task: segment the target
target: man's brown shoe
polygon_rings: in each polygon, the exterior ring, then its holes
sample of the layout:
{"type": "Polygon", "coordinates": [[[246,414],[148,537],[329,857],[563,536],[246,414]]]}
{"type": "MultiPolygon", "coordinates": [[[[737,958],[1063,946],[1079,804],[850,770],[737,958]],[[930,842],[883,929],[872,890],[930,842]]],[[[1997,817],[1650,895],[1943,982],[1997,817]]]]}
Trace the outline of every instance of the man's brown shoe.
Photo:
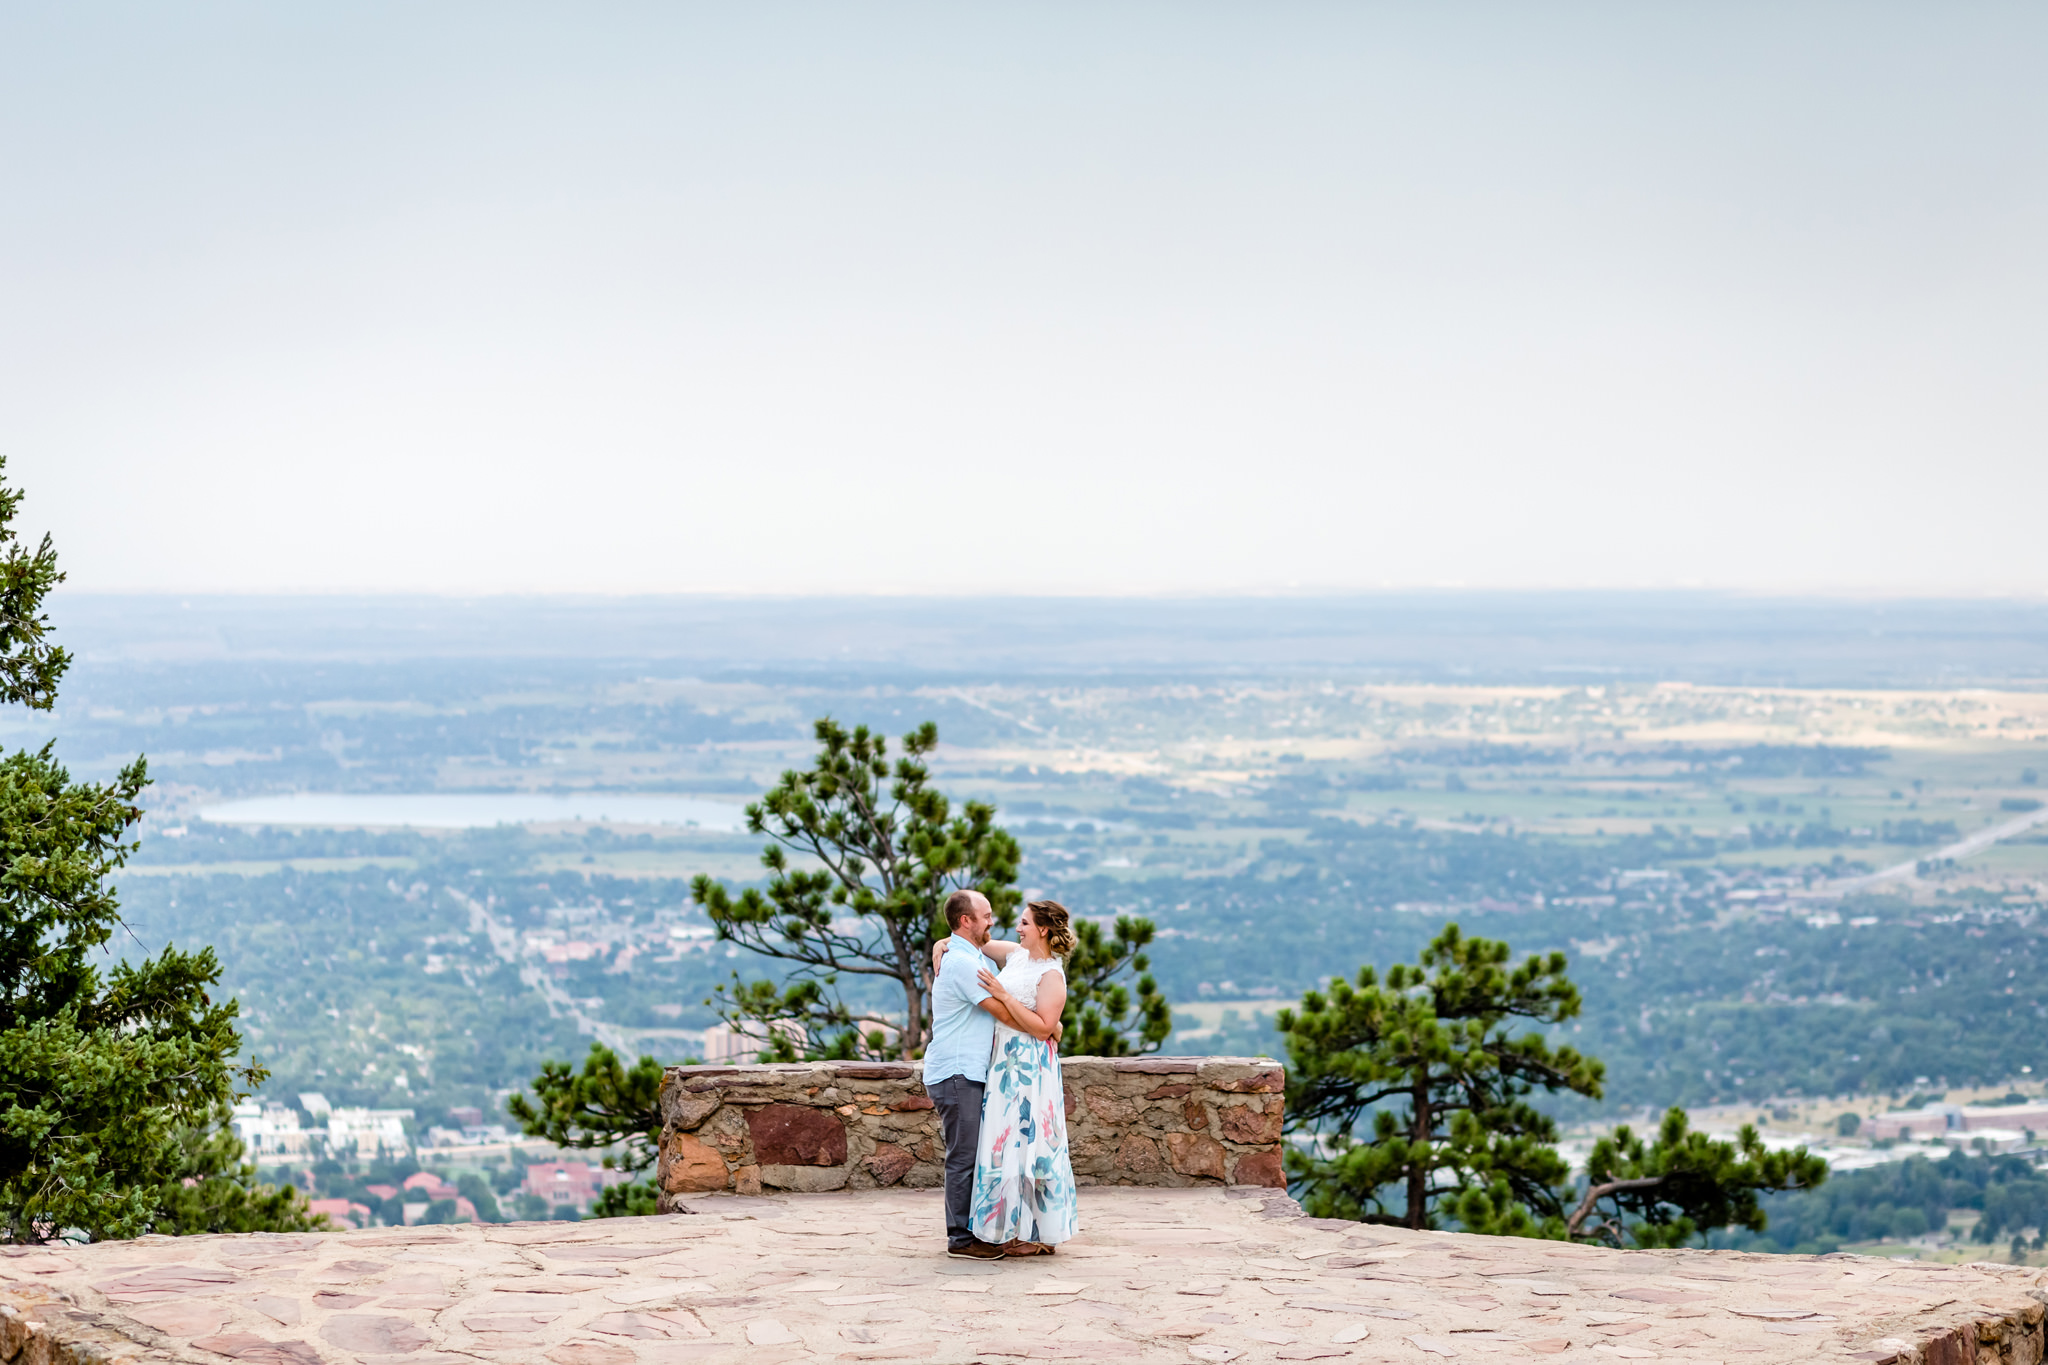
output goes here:
{"type": "Polygon", "coordinates": [[[948,1247],[947,1256],[984,1261],[1004,1259],[1005,1255],[1003,1248],[997,1245],[978,1240],[961,1247],[948,1247]]]}

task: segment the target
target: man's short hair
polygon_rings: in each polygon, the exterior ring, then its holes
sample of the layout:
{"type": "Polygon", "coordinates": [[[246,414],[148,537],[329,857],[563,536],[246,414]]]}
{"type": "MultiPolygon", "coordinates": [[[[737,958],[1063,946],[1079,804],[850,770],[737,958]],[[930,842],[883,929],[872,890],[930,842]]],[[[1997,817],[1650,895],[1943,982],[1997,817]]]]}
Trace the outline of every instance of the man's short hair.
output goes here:
{"type": "Polygon", "coordinates": [[[979,893],[970,889],[961,889],[952,893],[945,902],[944,913],[950,929],[957,931],[961,920],[974,913],[979,898],[979,893]]]}

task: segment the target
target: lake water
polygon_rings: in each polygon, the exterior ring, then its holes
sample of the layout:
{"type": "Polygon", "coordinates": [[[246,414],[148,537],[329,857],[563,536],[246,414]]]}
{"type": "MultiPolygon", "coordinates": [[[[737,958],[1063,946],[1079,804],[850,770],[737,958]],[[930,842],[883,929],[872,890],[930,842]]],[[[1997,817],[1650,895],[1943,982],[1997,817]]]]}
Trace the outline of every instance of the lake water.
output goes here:
{"type": "Polygon", "coordinates": [[[223,824],[363,827],[471,828],[570,821],[683,826],[694,825],[707,830],[735,831],[743,828],[743,805],[696,796],[623,792],[592,792],[566,794],[526,793],[331,794],[306,793],[231,801],[200,809],[199,819],[223,824]]]}

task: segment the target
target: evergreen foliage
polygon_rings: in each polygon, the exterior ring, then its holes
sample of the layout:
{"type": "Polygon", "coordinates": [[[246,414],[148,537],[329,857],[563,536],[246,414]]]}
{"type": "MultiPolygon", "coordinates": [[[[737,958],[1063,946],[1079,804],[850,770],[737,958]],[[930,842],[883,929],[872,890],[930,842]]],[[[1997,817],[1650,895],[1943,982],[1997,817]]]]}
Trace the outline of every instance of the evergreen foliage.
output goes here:
{"type": "Polygon", "coordinates": [[[1061,1051],[1070,1056],[1123,1056],[1158,1051],[1172,1030],[1171,1008],[1150,972],[1150,960],[1143,950],[1156,934],[1151,920],[1118,915],[1111,933],[1105,934],[1099,922],[1074,920],[1075,945],[1063,967],[1069,990],[1062,1016],[1061,1051]],[[1115,979],[1126,967],[1139,974],[1133,988],[1115,979]]]}
{"type": "MultiPolygon", "coordinates": [[[[57,686],[71,661],[68,653],[47,640],[49,621],[43,610],[44,597],[66,577],[59,571],[51,538],[46,534],[33,553],[22,544],[12,525],[24,496],[21,491],[0,482],[0,703],[18,703],[43,712],[54,707],[57,686]]],[[[0,477],[5,475],[5,458],[0,456],[0,477]]]]}
{"type": "Polygon", "coordinates": [[[635,1181],[607,1186],[600,1191],[588,1215],[593,1218],[643,1216],[658,1214],[658,1193],[654,1184],[646,1181],[635,1181]]]}
{"type": "Polygon", "coordinates": [[[247,1162],[245,1148],[229,1126],[229,1110],[221,1105],[205,1123],[185,1126],[177,1134],[178,1163],[164,1173],[156,1190],[157,1209],[150,1231],[170,1235],[254,1232],[287,1232],[323,1229],[329,1225],[325,1216],[310,1213],[304,1196],[290,1186],[271,1186],[260,1183],[256,1166],[247,1162]]]}
{"type": "Polygon", "coordinates": [[[761,860],[771,874],[766,889],[746,888],[736,897],[709,875],[694,878],[691,891],[724,939],[794,966],[781,985],[764,979],[717,988],[721,1016],[766,1037],[763,1058],[793,1060],[796,1056],[897,1058],[920,1056],[930,1028],[931,946],[948,934],[941,907],[952,890],[972,887],[988,898],[1001,927],[1015,924],[1020,850],[986,803],[966,802],[956,816],[948,799],[932,787],[925,757],[938,745],[937,727],[929,721],[902,739],[903,756],[889,763],[886,738],[862,725],[848,730],[826,717],[813,727],[821,750],[811,770],[785,772],[777,786],[745,811],[749,832],[771,838],[761,860]],[[892,981],[901,999],[901,1014],[850,1004],[840,990],[842,976],[892,981]],[[814,870],[792,865],[790,851],[823,865],[814,870]]]}
{"type": "Polygon", "coordinates": [[[1293,1126],[1322,1134],[1329,1155],[1294,1147],[1286,1154],[1290,1175],[1305,1191],[1304,1203],[1313,1214],[1425,1228],[1437,1226],[1435,1206],[1474,1187],[1488,1190],[1500,1210],[1519,1207],[1542,1219],[1563,1217],[1561,1188],[1568,1170],[1556,1151],[1557,1125],[1524,1098],[1536,1089],[1600,1096],[1601,1066],[1568,1047],[1554,1049],[1526,1024],[1557,1024],[1578,1014],[1579,994],[1566,978],[1563,953],[1531,958],[1510,969],[1507,943],[1465,936],[1451,923],[1422,952],[1419,966],[1393,965],[1382,982],[1370,965],[1361,969],[1354,984],[1338,979],[1277,1016],[1290,1054],[1287,1103],[1293,1126]]]}
{"type": "Polygon", "coordinates": [[[1768,1224],[1758,1196],[1763,1192],[1813,1189],[1827,1179],[1826,1160],[1801,1148],[1767,1151],[1753,1125],[1743,1125],[1733,1143],[1690,1130],[1686,1111],[1675,1107],[1665,1113],[1653,1142],[1647,1144],[1625,1124],[1597,1141],[1588,1159],[1586,1190],[1564,1229],[1569,1237],[1621,1245],[1625,1234],[1638,1247],[1677,1247],[1689,1244],[1704,1229],[1739,1228],[1760,1233],[1768,1224]]]}
{"type": "Polygon", "coordinates": [[[611,1048],[594,1043],[579,1073],[565,1063],[548,1061],[532,1083],[533,1099],[514,1093],[506,1105],[526,1135],[544,1138],[559,1147],[591,1150],[624,1146],[623,1155],[606,1154],[603,1165],[641,1172],[655,1163],[661,1123],[658,1101],[664,1067],[653,1056],[643,1056],[629,1070],[611,1048]]]}
{"type": "Polygon", "coordinates": [[[1288,1151],[1288,1170],[1312,1213],[1427,1228],[1447,1218],[1469,1232],[1671,1247],[1688,1244],[1713,1228],[1764,1229],[1762,1194],[1814,1188],[1827,1178],[1826,1162],[1801,1148],[1771,1153],[1748,1125],[1732,1143],[1690,1130],[1684,1110],[1672,1108],[1649,1143],[1625,1125],[1595,1144],[1583,1190],[1570,1185],[1568,1168],[1555,1149],[1557,1126],[1525,1098],[1536,1091],[1599,1098],[1602,1064],[1523,1029],[1563,1023],[1580,1010],[1562,952],[1532,957],[1510,969],[1507,943],[1469,937],[1451,923],[1422,951],[1419,967],[1395,964],[1380,982],[1371,966],[1361,970],[1355,986],[1340,979],[1277,1016],[1291,1059],[1287,1101],[1293,1129],[1319,1134],[1319,1146],[1288,1151]]]}
{"type": "MultiPolygon", "coordinates": [[[[260,1188],[222,1122],[239,1086],[261,1082],[261,1067],[238,1064],[237,1003],[212,999],[221,971],[210,948],[186,952],[168,945],[156,956],[102,970],[99,960],[122,920],[109,879],[136,847],[125,838],[143,815],[137,801],[148,778],[140,757],[105,784],[73,782],[48,746],[0,757],[0,1237],[19,1243],[62,1237],[123,1238],[158,1229],[181,1231],[305,1227],[308,1222],[296,1193],[260,1188]]],[[[22,495],[0,486],[0,696],[38,710],[50,708],[69,659],[48,640],[42,598],[62,580],[47,537],[33,555],[20,548],[10,525],[22,495]]]]}

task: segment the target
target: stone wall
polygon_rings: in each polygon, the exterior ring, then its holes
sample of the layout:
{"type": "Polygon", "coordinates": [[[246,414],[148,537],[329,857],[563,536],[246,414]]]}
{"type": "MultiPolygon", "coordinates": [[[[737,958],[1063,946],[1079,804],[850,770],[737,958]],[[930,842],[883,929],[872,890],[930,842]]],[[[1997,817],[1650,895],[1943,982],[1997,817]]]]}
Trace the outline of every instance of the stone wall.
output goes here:
{"type": "MultiPolygon", "coordinates": [[[[666,1071],[659,1100],[663,1119],[658,1176],[665,1211],[687,1194],[728,1190],[749,1195],[771,1190],[803,1192],[942,1184],[943,1145],[934,1105],[922,1088],[920,1063],[821,1062],[769,1065],[672,1067],[666,1071]]],[[[1280,1187],[1284,1073],[1267,1058],[1082,1058],[1062,1059],[1070,1151],[1077,1184],[1154,1186],[1245,1185],[1280,1187]]]]}

